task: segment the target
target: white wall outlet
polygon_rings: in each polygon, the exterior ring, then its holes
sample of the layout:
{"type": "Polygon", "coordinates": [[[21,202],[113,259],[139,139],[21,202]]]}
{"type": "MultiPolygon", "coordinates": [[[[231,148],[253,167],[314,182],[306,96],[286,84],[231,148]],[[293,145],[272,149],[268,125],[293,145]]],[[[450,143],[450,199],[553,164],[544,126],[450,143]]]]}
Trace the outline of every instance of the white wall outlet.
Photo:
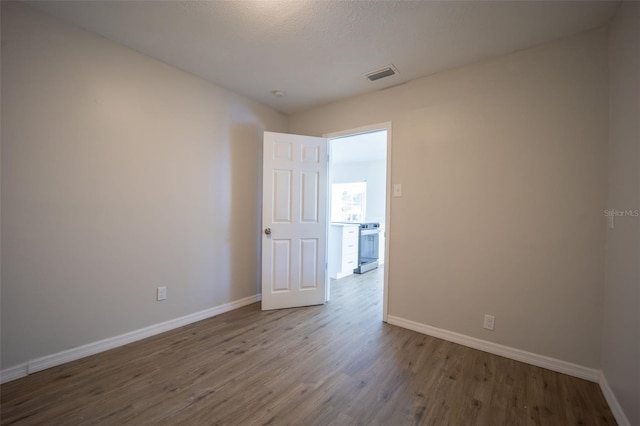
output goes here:
{"type": "Polygon", "coordinates": [[[166,300],[167,298],[167,286],[157,287],[157,301],[166,300]]]}
{"type": "Polygon", "coordinates": [[[495,317],[491,315],[487,314],[485,314],[484,317],[484,322],[483,327],[486,329],[493,331],[494,329],[495,321],[495,317]]]}
{"type": "Polygon", "coordinates": [[[402,185],[398,183],[393,185],[393,196],[396,197],[401,197],[402,195],[402,185]]]}

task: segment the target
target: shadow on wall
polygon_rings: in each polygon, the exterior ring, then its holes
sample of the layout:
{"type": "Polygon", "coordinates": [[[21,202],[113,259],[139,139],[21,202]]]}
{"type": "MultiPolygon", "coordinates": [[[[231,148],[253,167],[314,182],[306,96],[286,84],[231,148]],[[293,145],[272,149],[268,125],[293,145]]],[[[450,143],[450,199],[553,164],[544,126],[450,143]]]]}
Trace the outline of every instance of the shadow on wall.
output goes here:
{"type": "Polygon", "coordinates": [[[260,293],[261,261],[261,199],[262,191],[261,187],[262,159],[262,131],[258,125],[250,123],[240,123],[231,125],[230,136],[231,180],[231,216],[229,234],[229,241],[231,256],[231,300],[236,300],[260,293]]]}

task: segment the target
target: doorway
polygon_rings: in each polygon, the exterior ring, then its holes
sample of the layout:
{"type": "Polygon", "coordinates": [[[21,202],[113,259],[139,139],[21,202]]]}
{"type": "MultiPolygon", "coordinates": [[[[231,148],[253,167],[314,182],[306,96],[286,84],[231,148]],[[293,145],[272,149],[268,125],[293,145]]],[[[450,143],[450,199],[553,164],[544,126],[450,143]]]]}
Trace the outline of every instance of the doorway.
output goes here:
{"type": "Polygon", "coordinates": [[[328,140],[329,164],[328,207],[328,266],[329,278],[327,288],[327,301],[330,297],[331,280],[348,280],[350,275],[359,274],[383,275],[382,312],[383,321],[387,322],[389,265],[387,261],[389,250],[390,196],[390,173],[391,127],[390,123],[375,125],[324,135],[328,140]],[[375,246],[375,257],[370,254],[375,246]]]}

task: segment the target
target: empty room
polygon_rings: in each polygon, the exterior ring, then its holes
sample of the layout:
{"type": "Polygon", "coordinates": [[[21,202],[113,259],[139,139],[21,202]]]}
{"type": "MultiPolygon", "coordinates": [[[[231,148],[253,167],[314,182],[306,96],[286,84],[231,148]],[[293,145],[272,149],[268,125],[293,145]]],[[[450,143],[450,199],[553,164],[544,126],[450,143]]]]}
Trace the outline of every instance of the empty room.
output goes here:
{"type": "Polygon", "coordinates": [[[640,1],[55,1],[1,1],[0,420],[1,425],[588,425],[640,425],[640,1]]]}

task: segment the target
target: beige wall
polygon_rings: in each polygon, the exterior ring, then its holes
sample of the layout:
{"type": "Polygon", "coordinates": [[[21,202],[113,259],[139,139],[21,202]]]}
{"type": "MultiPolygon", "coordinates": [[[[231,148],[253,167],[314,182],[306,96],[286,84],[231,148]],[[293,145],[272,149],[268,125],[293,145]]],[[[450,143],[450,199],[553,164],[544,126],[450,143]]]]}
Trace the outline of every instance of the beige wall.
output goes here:
{"type": "Polygon", "coordinates": [[[389,314],[452,331],[590,367],[600,367],[604,257],[608,97],[606,32],[600,30],[497,59],[426,77],[405,85],[339,102],[290,117],[290,132],[317,135],[388,121],[392,121],[392,183],[403,184],[403,197],[391,199],[389,314]],[[483,313],[496,315],[496,327],[493,333],[482,328],[483,313]]]}
{"type": "MultiPolygon", "coordinates": [[[[604,315],[602,368],[610,386],[632,425],[640,425],[640,330],[640,218],[632,216],[615,217],[615,228],[607,231],[606,278],[604,290],[604,315]]],[[[640,207],[640,3],[623,2],[611,26],[609,45],[610,75],[610,108],[608,209],[623,211],[627,210],[638,211],[640,207]]]]}
{"type": "Polygon", "coordinates": [[[259,193],[262,130],[287,131],[286,116],[150,58],[40,14],[23,5],[2,2],[2,368],[254,295],[258,293],[259,193]],[[157,286],[168,286],[168,301],[155,302],[157,286]]]}

